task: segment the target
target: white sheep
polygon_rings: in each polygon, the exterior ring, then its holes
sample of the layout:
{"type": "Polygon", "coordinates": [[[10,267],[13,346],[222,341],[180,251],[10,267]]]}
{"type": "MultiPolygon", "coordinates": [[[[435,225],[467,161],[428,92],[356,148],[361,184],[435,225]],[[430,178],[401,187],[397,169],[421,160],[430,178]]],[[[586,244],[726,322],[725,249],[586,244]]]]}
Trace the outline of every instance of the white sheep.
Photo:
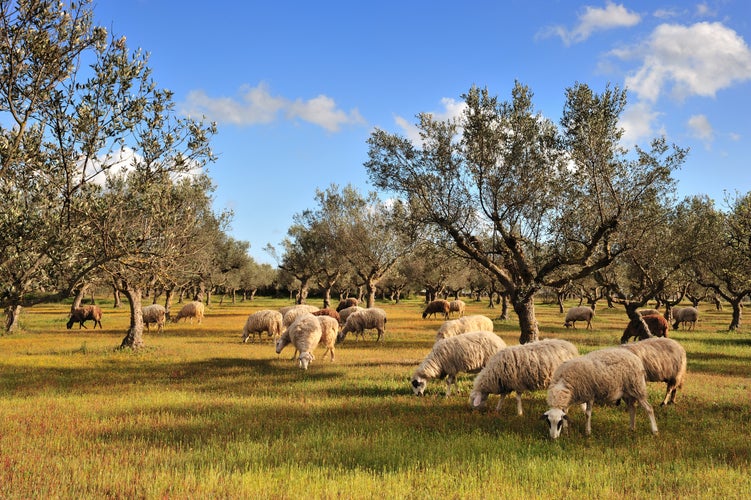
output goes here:
{"type": "Polygon", "coordinates": [[[576,329],[575,325],[576,321],[587,321],[587,329],[592,329],[591,321],[594,316],[594,310],[587,306],[571,307],[566,314],[564,326],[567,328],[572,327],[576,329]]]}
{"type": "Polygon", "coordinates": [[[445,321],[438,330],[436,336],[436,341],[445,338],[451,337],[473,331],[493,331],[493,321],[485,315],[469,315],[457,319],[445,321]]]}
{"type": "MultiPolygon", "coordinates": [[[[694,307],[685,307],[681,308],[672,308],[672,316],[674,321],[673,325],[673,329],[676,330],[679,328],[679,324],[683,323],[685,328],[689,330],[693,329],[699,317],[699,311],[694,307]]],[[[669,319],[667,316],[667,311],[664,318],[669,319]]]]}
{"type": "Polygon", "coordinates": [[[661,313],[656,309],[641,309],[636,312],[642,316],[654,315],[658,315],[661,313]]]}
{"type": "Polygon", "coordinates": [[[463,317],[465,312],[466,305],[464,301],[458,299],[453,301],[449,302],[449,314],[456,312],[459,317],[463,317]]]}
{"type": "Polygon", "coordinates": [[[279,311],[282,315],[283,319],[283,327],[286,328],[294,322],[296,318],[302,315],[307,313],[311,313],[318,310],[319,308],[315,306],[304,304],[299,304],[297,305],[284,307],[279,309],[279,311]]]}
{"type": "Polygon", "coordinates": [[[252,334],[255,341],[256,334],[260,342],[262,332],[267,332],[268,336],[276,339],[281,335],[283,327],[283,318],[281,313],[275,310],[263,309],[255,312],[249,315],[242,330],[242,342],[245,343],[252,334]]]}
{"type": "Polygon", "coordinates": [[[658,431],[653,409],[648,400],[645,368],[640,358],[628,350],[621,347],[613,347],[593,351],[585,355],[567,361],[561,364],[554,373],[547,395],[548,410],[541,417],[548,422],[550,438],[556,439],[568,422],[567,410],[571,405],[582,404],[586,415],[585,431],[587,435],[591,435],[591,421],[592,407],[594,403],[614,403],[622,399],[626,402],[629,411],[631,431],[635,430],[635,405],[638,401],[649,417],[652,433],[656,435],[658,431]]]}
{"type": "Polygon", "coordinates": [[[532,392],[547,388],[553,374],[560,364],[579,355],[577,348],[570,342],[558,339],[548,339],[520,345],[511,346],[500,350],[491,357],[475,379],[469,401],[473,408],[483,407],[489,394],[499,394],[500,398],[495,411],[500,411],[501,405],[505,397],[512,392],[516,392],[517,408],[517,415],[523,415],[521,395],[526,391],[532,392]]]}
{"type": "Polygon", "coordinates": [[[203,302],[199,301],[193,301],[185,304],[180,310],[176,316],[172,321],[176,323],[183,318],[190,319],[192,325],[194,317],[200,325],[204,316],[204,306],[203,302]]]}
{"type": "Polygon", "coordinates": [[[485,331],[478,331],[440,340],[435,343],[432,349],[420,364],[414,371],[410,381],[414,395],[423,396],[428,380],[446,377],[446,396],[449,396],[456,379],[457,374],[461,372],[470,373],[479,372],[499,349],[505,348],[506,344],[499,336],[494,333],[485,331]]]}
{"type": "Polygon", "coordinates": [[[353,313],[357,311],[362,311],[366,309],[356,305],[355,306],[351,306],[343,309],[339,311],[340,319],[340,324],[342,325],[346,324],[347,317],[353,313]]]}
{"type": "Polygon", "coordinates": [[[315,358],[313,352],[320,342],[322,334],[321,324],[318,317],[308,313],[297,318],[285,331],[278,339],[276,345],[276,352],[278,355],[287,344],[292,343],[299,355],[298,360],[299,366],[306,371],[309,365],[315,358]]]}
{"type": "Polygon", "coordinates": [[[646,338],[634,343],[621,345],[622,347],[634,353],[642,360],[646,373],[647,381],[654,382],[665,382],[667,386],[666,395],[660,406],[674,403],[677,390],[681,388],[686,374],[687,360],[685,349],[675,340],[663,337],[646,338]]]}
{"type": "Polygon", "coordinates": [[[162,334],[166,318],[166,311],[165,307],[159,304],[152,304],[142,308],[142,319],[147,331],[150,331],[150,324],[155,323],[158,328],[157,332],[162,334]]]}
{"type": "Polygon", "coordinates": [[[323,345],[326,350],[324,351],[323,358],[325,358],[327,352],[330,354],[330,361],[334,363],[335,353],[335,345],[339,329],[339,322],[334,317],[326,315],[317,316],[317,317],[320,324],[322,333],[319,345],[323,345]]]}
{"type": "Polygon", "coordinates": [[[377,329],[377,337],[376,341],[380,341],[385,334],[385,331],[387,319],[385,310],[378,308],[368,308],[363,310],[354,312],[348,316],[345,324],[341,331],[338,335],[337,342],[343,341],[348,333],[353,331],[356,337],[362,336],[364,340],[364,330],[369,329],[377,329]]]}

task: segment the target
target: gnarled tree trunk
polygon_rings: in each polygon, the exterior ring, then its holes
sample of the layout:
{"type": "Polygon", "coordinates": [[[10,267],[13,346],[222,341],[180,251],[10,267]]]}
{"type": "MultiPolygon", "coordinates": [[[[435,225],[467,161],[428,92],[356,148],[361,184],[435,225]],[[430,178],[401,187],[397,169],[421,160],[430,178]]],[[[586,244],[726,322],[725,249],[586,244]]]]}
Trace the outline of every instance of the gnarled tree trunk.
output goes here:
{"type": "Polygon", "coordinates": [[[120,348],[131,348],[136,349],[144,346],[143,335],[142,300],[142,292],[140,288],[127,286],[122,290],[129,301],[130,305],[130,325],[127,333],[121,344],[120,348]]]}

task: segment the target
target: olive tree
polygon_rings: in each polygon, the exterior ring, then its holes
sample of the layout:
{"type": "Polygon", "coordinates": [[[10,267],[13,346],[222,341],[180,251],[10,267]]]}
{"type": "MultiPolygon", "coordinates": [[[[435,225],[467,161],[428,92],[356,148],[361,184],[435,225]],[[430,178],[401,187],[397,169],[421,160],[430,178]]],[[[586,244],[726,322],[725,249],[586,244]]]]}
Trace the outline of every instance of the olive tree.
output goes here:
{"type": "Polygon", "coordinates": [[[626,91],[608,87],[600,95],[581,83],[568,89],[559,127],[534,109],[531,89],[517,82],[511,91],[511,100],[503,103],[486,91],[473,86],[464,97],[466,107],[460,119],[438,120],[429,114],[419,114],[420,145],[406,138],[377,129],[369,137],[369,159],[365,165],[375,186],[405,198],[414,221],[440,230],[452,238],[458,249],[487,269],[503,286],[519,319],[521,344],[539,338],[534,306],[535,294],[544,287],[556,288],[607,267],[618,256],[630,251],[639,240],[624,238],[624,231],[638,230],[640,224],[650,223],[638,218],[644,203],[654,203],[674,189],[671,172],[683,162],[685,150],[667,146],[663,139],[653,139],[649,151],[636,147],[632,153],[622,146],[618,120],[626,103],[626,91]]]}

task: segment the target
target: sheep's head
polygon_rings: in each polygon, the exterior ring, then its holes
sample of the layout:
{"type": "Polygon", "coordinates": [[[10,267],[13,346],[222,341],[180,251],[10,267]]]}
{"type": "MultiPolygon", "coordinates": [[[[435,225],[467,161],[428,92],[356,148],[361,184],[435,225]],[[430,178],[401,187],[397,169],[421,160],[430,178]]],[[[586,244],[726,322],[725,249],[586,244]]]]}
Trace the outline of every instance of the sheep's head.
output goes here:
{"type": "Polygon", "coordinates": [[[562,431],[567,425],[568,417],[565,411],[559,408],[551,408],[542,415],[541,419],[546,421],[549,426],[549,433],[551,438],[555,439],[559,437],[562,431]]]}
{"type": "Polygon", "coordinates": [[[277,338],[275,344],[275,349],[277,354],[281,354],[280,353],[285,346],[289,343],[289,340],[286,340],[285,337],[281,336],[282,337],[277,338]]]}
{"type": "Polygon", "coordinates": [[[427,383],[426,379],[418,376],[414,376],[411,380],[412,389],[415,395],[419,396],[423,396],[427,383]]]}
{"type": "Polygon", "coordinates": [[[483,393],[479,391],[473,391],[470,395],[469,402],[473,409],[483,408],[487,400],[488,395],[487,393],[483,393]]]}
{"type": "Polygon", "coordinates": [[[298,358],[300,368],[307,370],[308,367],[314,358],[313,354],[309,352],[302,352],[299,356],[299,360],[298,358]]]}

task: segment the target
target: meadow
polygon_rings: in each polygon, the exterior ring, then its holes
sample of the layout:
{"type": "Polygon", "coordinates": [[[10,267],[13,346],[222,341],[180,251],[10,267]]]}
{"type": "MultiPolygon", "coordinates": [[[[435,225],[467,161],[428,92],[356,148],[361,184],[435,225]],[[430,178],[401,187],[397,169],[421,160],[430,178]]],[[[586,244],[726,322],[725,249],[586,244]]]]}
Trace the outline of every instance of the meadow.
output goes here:
{"type": "MultiPolygon", "coordinates": [[[[700,321],[694,331],[671,331],[670,336],[682,343],[688,353],[688,376],[674,406],[659,407],[666,385],[649,383],[650,399],[655,408],[660,435],[651,435],[645,412],[637,410],[636,432],[628,431],[628,416],[623,406],[594,407],[591,437],[584,436],[584,415],[573,409],[569,433],[553,442],[539,417],[547,408],[544,391],[524,396],[524,416],[516,416],[514,398],[505,401],[499,415],[493,411],[498,397],[491,395],[487,411],[472,411],[467,402],[473,376],[460,375],[456,392],[446,399],[444,381],[430,381],[424,398],[414,397],[407,380],[431,347],[441,319],[421,319],[422,301],[416,298],[396,304],[380,303],[389,317],[385,342],[376,344],[372,335],[359,342],[350,337],[337,346],[335,363],[322,359],[322,348],[309,370],[303,371],[291,360],[292,346],[276,355],[271,339],[242,345],[240,331],[249,312],[289,305],[289,300],[260,298],[252,302],[211,304],[202,324],[168,324],[163,334],[145,333],[146,347],[137,351],[117,349],[127,330],[128,311],[104,301],[103,330],[65,328],[70,304],[41,305],[23,310],[20,332],[0,337],[0,498],[369,498],[410,499],[545,498],[572,495],[601,498],[748,498],[751,487],[751,335],[747,326],[739,332],[727,332],[731,312],[702,303],[700,321]]],[[[627,322],[623,309],[598,308],[592,331],[566,329],[557,305],[539,303],[537,313],[542,338],[562,338],[574,342],[581,352],[617,344],[627,322]]],[[[518,344],[518,328],[514,314],[510,321],[495,321],[495,331],[510,345],[518,344]]],[[[467,301],[469,314],[499,315],[484,302],[467,301]]]]}

